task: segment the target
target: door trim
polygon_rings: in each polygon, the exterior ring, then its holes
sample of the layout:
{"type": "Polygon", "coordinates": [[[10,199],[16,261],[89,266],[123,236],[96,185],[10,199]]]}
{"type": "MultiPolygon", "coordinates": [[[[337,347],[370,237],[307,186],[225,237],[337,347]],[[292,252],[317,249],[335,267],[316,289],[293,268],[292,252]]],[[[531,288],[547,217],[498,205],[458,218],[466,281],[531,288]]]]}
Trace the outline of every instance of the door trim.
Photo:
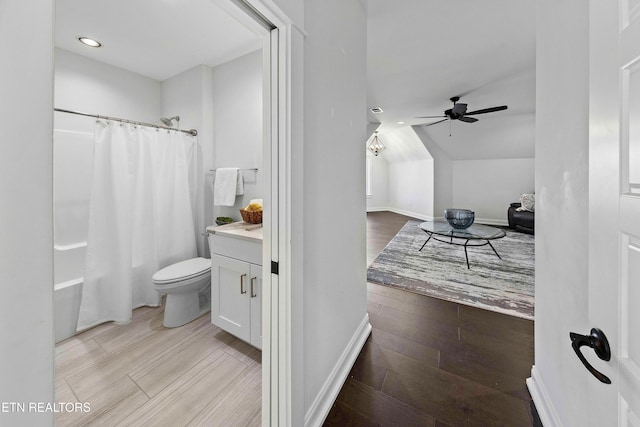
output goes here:
{"type": "Polygon", "coordinates": [[[262,311],[262,426],[292,426],[292,411],[291,313],[290,262],[291,247],[290,226],[290,195],[291,159],[290,151],[291,129],[291,97],[292,73],[291,69],[292,21],[271,0],[212,0],[219,6],[255,32],[263,37],[263,138],[263,167],[265,179],[270,184],[265,190],[265,206],[263,252],[262,311]],[[272,261],[278,263],[278,274],[272,273],[271,268],[272,261]]]}

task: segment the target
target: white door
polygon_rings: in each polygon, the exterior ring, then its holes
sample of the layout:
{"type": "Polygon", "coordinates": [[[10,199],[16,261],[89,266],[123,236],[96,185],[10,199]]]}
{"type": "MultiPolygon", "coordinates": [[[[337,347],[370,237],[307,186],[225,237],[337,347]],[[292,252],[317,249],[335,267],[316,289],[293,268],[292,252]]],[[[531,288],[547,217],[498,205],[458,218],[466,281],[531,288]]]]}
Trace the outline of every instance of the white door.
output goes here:
{"type": "Polygon", "coordinates": [[[589,399],[582,408],[590,413],[590,426],[640,426],[640,2],[635,0],[605,1],[591,0],[590,5],[590,29],[589,200],[589,325],[604,330],[610,345],[612,359],[608,362],[600,360],[588,346],[580,348],[588,362],[595,369],[611,379],[610,386],[596,379],[589,381],[589,399]]]}

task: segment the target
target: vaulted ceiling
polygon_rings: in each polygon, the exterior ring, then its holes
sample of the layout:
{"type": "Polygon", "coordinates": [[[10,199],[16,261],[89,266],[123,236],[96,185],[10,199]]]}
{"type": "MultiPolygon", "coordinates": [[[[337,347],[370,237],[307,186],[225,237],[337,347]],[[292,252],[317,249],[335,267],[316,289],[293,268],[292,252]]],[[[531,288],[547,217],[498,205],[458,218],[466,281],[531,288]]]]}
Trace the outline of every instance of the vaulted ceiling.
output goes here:
{"type": "Polygon", "coordinates": [[[379,122],[381,140],[390,135],[399,127],[432,123],[439,119],[419,119],[415,117],[439,115],[452,106],[450,97],[461,96],[460,102],[468,103],[468,111],[508,104],[508,110],[475,116],[479,121],[475,123],[447,121],[424,128],[429,137],[454,159],[520,158],[533,157],[535,100],[535,2],[531,0],[395,0],[368,0],[368,107],[380,106],[385,112],[378,114],[369,114],[370,121],[379,122]]]}

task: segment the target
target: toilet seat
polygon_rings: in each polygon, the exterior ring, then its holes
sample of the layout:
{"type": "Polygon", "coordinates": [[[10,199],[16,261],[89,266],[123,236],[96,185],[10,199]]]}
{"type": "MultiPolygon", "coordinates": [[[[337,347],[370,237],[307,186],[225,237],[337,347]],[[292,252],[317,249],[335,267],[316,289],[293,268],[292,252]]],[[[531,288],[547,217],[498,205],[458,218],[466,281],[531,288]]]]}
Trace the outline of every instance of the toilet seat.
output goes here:
{"type": "Polygon", "coordinates": [[[210,274],[211,266],[211,260],[206,258],[199,257],[179,262],[168,266],[155,273],[152,277],[154,284],[159,285],[167,285],[191,279],[195,279],[210,274]]]}

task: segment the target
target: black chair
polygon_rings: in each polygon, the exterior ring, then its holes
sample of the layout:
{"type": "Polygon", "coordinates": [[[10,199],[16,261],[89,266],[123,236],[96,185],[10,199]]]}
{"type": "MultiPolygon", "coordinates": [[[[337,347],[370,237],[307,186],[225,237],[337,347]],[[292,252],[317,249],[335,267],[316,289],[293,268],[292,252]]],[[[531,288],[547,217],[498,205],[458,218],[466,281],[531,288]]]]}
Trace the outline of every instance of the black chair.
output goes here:
{"type": "Polygon", "coordinates": [[[530,211],[520,211],[516,210],[521,206],[521,203],[517,202],[516,203],[512,203],[508,209],[508,221],[509,227],[518,231],[529,234],[534,234],[534,221],[535,213],[530,211]]]}

